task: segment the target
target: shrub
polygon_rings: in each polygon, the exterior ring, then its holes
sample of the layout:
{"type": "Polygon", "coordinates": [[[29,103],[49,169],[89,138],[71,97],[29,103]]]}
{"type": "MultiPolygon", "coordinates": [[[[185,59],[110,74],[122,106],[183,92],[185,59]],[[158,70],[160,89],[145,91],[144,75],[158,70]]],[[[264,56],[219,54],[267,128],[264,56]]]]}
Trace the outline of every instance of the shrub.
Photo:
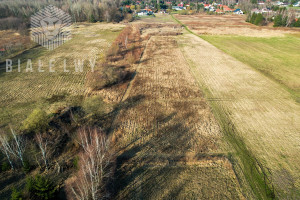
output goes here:
{"type": "Polygon", "coordinates": [[[257,15],[258,14],[254,13],[251,15],[250,22],[250,23],[254,24],[254,23],[256,19],[257,15]]]}
{"type": "Polygon", "coordinates": [[[23,121],[23,129],[27,131],[34,132],[38,132],[38,131],[42,132],[47,128],[48,124],[48,117],[46,112],[40,109],[35,109],[28,117],[27,119],[23,121]]]}
{"type": "Polygon", "coordinates": [[[23,170],[26,174],[30,172],[32,168],[32,167],[29,162],[25,160],[23,164],[23,170]]]}
{"type": "Polygon", "coordinates": [[[97,22],[94,15],[92,14],[89,19],[89,22],[93,23],[97,22]]]}
{"type": "Polygon", "coordinates": [[[14,188],[12,189],[11,200],[22,200],[22,196],[21,192],[16,190],[16,188],[14,188]]]}
{"type": "Polygon", "coordinates": [[[132,22],[134,19],[133,15],[128,13],[125,15],[125,19],[129,22],[132,22]]]}
{"type": "Polygon", "coordinates": [[[8,162],[3,162],[1,166],[1,171],[4,171],[2,172],[7,171],[11,169],[11,167],[8,162]]]}
{"type": "Polygon", "coordinates": [[[284,17],[280,14],[278,15],[274,18],[274,25],[272,26],[277,27],[286,26],[287,22],[287,17],[284,17]]]}
{"type": "Polygon", "coordinates": [[[100,115],[104,113],[105,105],[102,98],[99,96],[91,96],[93,97],[89,97],[83,102],[83,106],[82,106],[84,110],[87,114],[96,115],[100,115]]]}
{"type": "Polygon", "coordinates": [[[298,19],[293,21],[291,25],[293,27],[300,27],[300,18],[298,18],[298,19]]]}
{"type": "Polygon", "coordinates": [[[37,174],[34,178],[30,177],[32,178],[27,179],[26,188],[28,191],[31,198],[30,199],[48,200],[53,199],[55,198],[55,194],[57,190],[57,187],[49,180],[51,179],[38,175],[37,174]]]}
{"type": "Polygon", "coordinates": [[[262,25],[264,20],[264,18],[262,14],[260,12],[256,17],[254,23],[256,25],[262,25]]]}
{"type": "Polygon", "coordinates": [[[101,70],[96,71],[87,73],[87,87],[88,87],[92,90],[100,90],[106,87],[108,87],[118,83],[122,82],[125,77],[126,77],[127,73],[127,71],[126,71],[122,68],[115,67],[107,64],[104,64],[101,70]]]}
{"type": "Polygon", "coordinates": [[[77,155],[73,160],[73,166],[75,170],[79,170],[79,163],[78,165],[79,161],[79,157],[77,155]]]}

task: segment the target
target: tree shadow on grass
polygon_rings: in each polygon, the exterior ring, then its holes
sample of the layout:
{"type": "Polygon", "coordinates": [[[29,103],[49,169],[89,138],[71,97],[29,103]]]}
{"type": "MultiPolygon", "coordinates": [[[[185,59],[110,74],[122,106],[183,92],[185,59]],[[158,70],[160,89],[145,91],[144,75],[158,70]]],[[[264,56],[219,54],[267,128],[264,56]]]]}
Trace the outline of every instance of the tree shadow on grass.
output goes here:
{"type": "MultiPolygon", "coordinates": [[[[42,56],[46,51],[45,51],[44,47],[38,46],[37,46],[30,49],[26,50],[22,53],[17,55],[12,58],[11,57],[12,62],[13,72],[17,72],[18,68],[18,60],[20,60],[21,66],[25,64],[25,66],[28,60],[29,59],[33,60],[32,61],[37,58],[42,56]]],[[[1,63],[0,64],[0,79],[3,75],[4,76],[7,74],[6,69],[6,61],[1,63]]],[[[15,76],[16,76],[20,73],[10,73],[12,74],[15,76]]],[[[23,66],[23,68],[21,67],[21,73],[22,71],[24,72],[25,70],[23,66]]]]}
{"type": "MultiPolygon", "coordinates": [[[[158,198],[157,193],[159,193],[165,189],[170,189],[168,196],[176,199],[185,183],[175,183],[174,187],[170,185],[175,175],[168,173],[170,166],[173,166],[189,152],[194,148],[195,142],[195,132],[185,125],[187,120],[180,117],[184,116],[194,116],[196,111],[192,110],[187,111],[183,111],[185,115],[180,115],[176,112],[167,113],[159,112],[151,123],[156,125],[153,128],[142,133],[141,137],[131,142],[117,158],[116,169],[113,182],[108,185],[108,189],[112,195],[112,199],[124,198],[129,199],[142,198],[158,198]],[[147,194],[140,193],[141,186],[147,194]],[[165,180],[160,180],[160,177],[165,177],[165,180]],[[156,170],[152,170],[153,166],[156,170]]],[[[202,135],[202,139],[206,142],[201,143],[202,147],[198,149],[202,152],[208,152],[212,144],[211,139],[202,135]]]]}

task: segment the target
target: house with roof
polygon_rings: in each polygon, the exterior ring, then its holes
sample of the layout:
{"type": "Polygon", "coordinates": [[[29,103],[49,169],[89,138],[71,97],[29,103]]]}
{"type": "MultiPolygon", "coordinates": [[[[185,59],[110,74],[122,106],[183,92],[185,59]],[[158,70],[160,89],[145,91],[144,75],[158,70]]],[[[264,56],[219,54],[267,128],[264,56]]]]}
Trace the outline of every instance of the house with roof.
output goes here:
{"type": "Polygon", "coordinates": [[[293,4],[294,7],[300,7],[300,1],[296,2],[298,3],[293,4]]]}
{"type": "Polygon", "coordinates": [[[204,8],[207,9],[208,9],[212,6],[209,4],[204,4],[204,8]]]}
{"type": "Polygon", "coordinates": [[[177,11],[186,10],[186,7],[176,6],[172,6],[172,9],[177,11]]]}
{"type": "Polygon", "coordinates": [[[259,14],[257,13],[261,13],[261,10],[260,10],[256,8],[251,10],[251,14],[254,13],[259,14]]]}
{"type": "Polygon", "coordinates": [[[219,6],[224,9],[222,10],[225,12],[231,12],[234,10],[230,8],[226,5],[219,6]]]}
{"type": "Polygon", "coordinates": [[[242,10],[241,9],[237,9],[233,11],[233,14],[240,14],[240,15],[244,14],[242,10]]]}
{"type": "Polygon", "coordinates": [[[181,3],[176,6],[180,7],[184,7],[184,5],[182,1],[181,3]]]}
{"type": "Polygon", "coordinates": [[[150,9],[144,9],[142,10],[138,13],[137,14],[138,16],[142,16],[153,15],[153,11],[150,9]]]}
{"type": "Polygon", "coordinates": [[[273,11],[267,8],[262,8],[261,11],[261,13],[271,13],[273,11]]]}
{"type": "Polygon", "coordinates": [[[215,10],[215,9],[212,5],[210,8],[209,6],[209,11],[212,12],[216,11],[215,10]]]}

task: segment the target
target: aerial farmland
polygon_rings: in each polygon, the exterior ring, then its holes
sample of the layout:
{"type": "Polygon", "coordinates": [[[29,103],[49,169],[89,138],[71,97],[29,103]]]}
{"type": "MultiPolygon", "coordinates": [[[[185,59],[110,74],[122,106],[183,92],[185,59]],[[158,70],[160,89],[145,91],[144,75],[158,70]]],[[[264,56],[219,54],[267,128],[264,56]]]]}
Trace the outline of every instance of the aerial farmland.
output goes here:
{"type": "MultiPolygon", "coordinates": [[[[256,10],[246,7],[246,3],[219,2],[207,3],[196,2],[100,1],[91,2],[82,0],[72,4],[66,1],[47,3],[42,0],[35,3],[20,0],[20,6],[27,5],[28,10],[20,14],[9,8],[0,20],[0,111],[0,199],[201,199],[300,199],[300,193],[300,29],[297,23],[297,6],[284,9],[274,4],[267,12],[260,2],[256,10]],[[46,43],[32,37],[33,32],[48,39],[46,43]],[[54,33],[64,35],[63,39],[49,39],[54,33]],[[35,17],[46,16],[38,24],[35,17]],[[58,23],[61,27],[58,32],[55,28],[58,23]],[[33,23],[35,28],[25,28],[33,23]]],[[[0,0],[0,8],[6,9],[10,6],[17,10],[16,4],[0,0]]]]}

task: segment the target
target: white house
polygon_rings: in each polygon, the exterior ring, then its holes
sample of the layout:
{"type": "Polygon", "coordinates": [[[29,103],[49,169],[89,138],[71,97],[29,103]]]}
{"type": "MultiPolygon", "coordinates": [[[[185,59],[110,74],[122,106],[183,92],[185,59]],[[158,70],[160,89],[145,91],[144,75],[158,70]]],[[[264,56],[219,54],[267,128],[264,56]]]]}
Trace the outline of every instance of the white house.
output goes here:
{"type": "Polygon", "coordinates": [[[172,9],[178,11],[182,10],[186,10],[186,7],[176,6],[172,6],[172,9]]]}
{"type": "Polygon", "coordinates": [[[241,9],[237,9],[233,11],[233,14],[240,14],[240,15],[244,14],[242,10],[241,9]]]}

